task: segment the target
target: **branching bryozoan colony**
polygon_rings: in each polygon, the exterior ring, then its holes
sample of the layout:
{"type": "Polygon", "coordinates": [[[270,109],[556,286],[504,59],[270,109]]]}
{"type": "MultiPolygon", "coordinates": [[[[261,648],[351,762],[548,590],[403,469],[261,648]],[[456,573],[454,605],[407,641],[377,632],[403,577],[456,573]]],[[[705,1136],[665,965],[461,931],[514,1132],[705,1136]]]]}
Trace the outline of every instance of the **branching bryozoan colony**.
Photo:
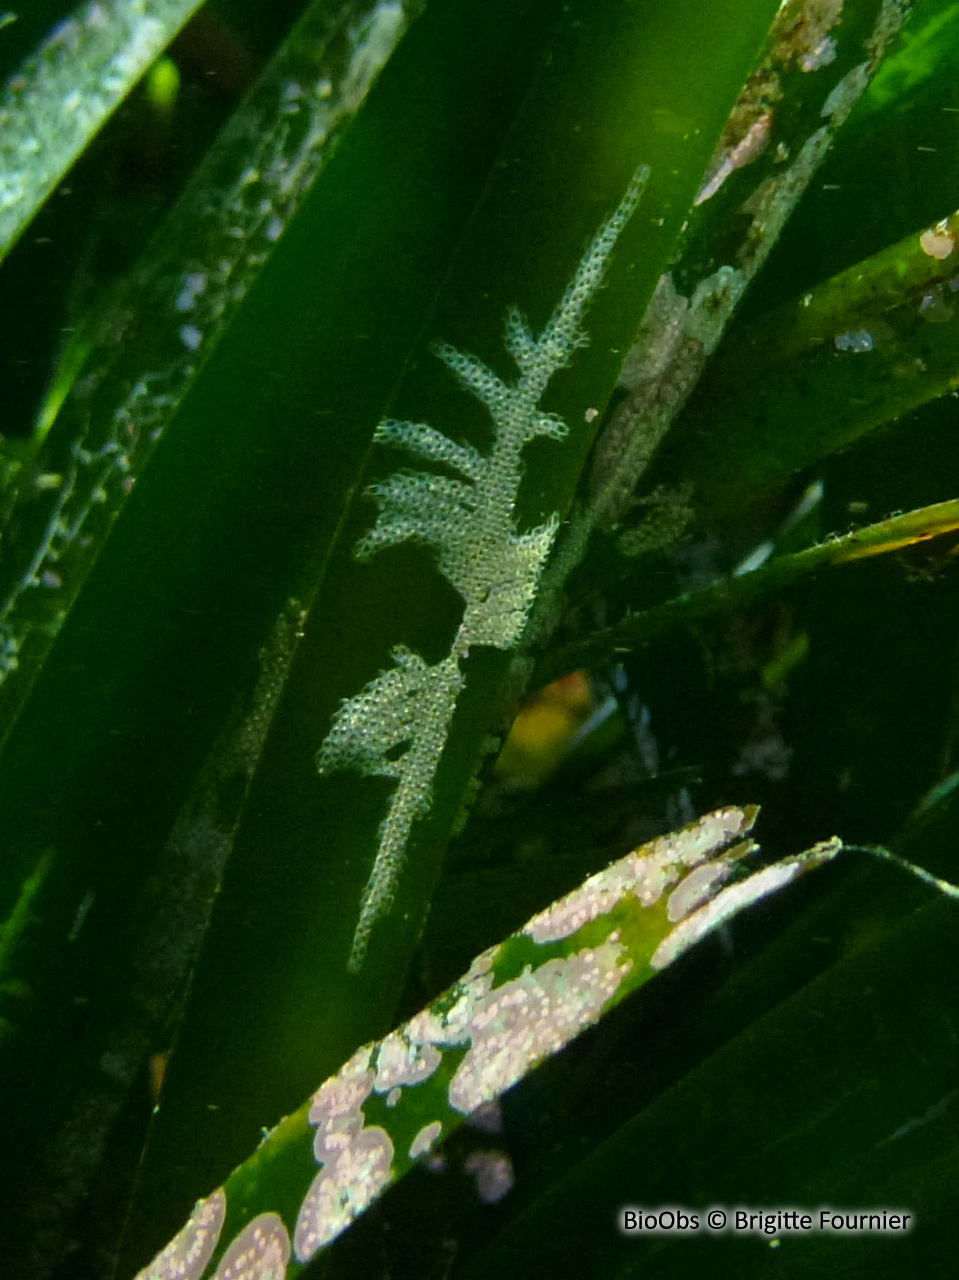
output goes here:
{"type": "Polygon", "coordinates": [[[521,638],[560,520],[558,511],[530,532],[517,531],[514,513],[523,472],[522,452],[538,436],[561,442],[569,432],[565,421],[540,409],[540,401],[555,371],[570,364],[576,350],[588,342],[583,319],[601,284],[613,248],[642,196],[650,171],[643,165],[634,175],[618,207],[593,238],[540,337],[534,337],[518,309],[509,310],[504,342],[520,373],[510,384],[473,356],[441,343],[432,350],[463,386],[486,407],[493,424],[493,446],[488,454],[454,440],[427,424],[389,419],[379,423],[373,439],[449,469],[450,475],[414,470],[399,471],[366,491],[380,508],[375,524],[355,548],[359,560],[406,541],[424,544],[433,549],[439,569],[464,601],[463,617],[447,657],[433,667],[403,645],[393,650],[394,668],[383,672],[339,708],[316,760],[320,774],[346,768],[398,780],[380,830],[379,848],[363,895],[349,963],[354,972],[362,965],[373,924],[390,905],[414,821],[430,809],[434,779],[464,679],[459,665],[473,644],[511,650],[521,638]]]}

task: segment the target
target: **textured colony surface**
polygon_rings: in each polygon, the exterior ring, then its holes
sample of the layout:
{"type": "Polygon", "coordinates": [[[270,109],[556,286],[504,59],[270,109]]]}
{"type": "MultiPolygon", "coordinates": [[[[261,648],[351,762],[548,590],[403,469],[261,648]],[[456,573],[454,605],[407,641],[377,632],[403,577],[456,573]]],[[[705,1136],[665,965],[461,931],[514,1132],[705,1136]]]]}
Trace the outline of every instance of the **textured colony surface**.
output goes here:
{"type": "MultiPolygon", "coordinates": [[[[334,1240],[385,1190],[469,1116],[487,1130],[493,1101],[600,1018],[605,1010],[736,912],[840,852],[836,838],[723,887],[724,882],[757,846],[748,838],[757,810],[728,807],[638,848],[532,919],[521,931],[479,955],[463,978],[426,1008],[377,1043],[360,1047],[336,1075],[324,1082],[303,1109],[268,1135],[251,1162],[235,1173],[245,1205],[252,1184],[260,1188],[245,1212],[254,1214],[224,1250],[211,1280],[286,1280],[334,1240]],[[293,1224],[272,1211],[277,1191],[287,1204],[292,1185],[303,1195],[293,1224]],[[307,1124],[312,1127],[312,1152],[316,1169],[307,1187],[303,1173],[307,1124]],[[658,910],[658,927],[635,929],[639,916],[653,907],[658,910]]],[[[226,1194],[222,1189],[197,1206],[185,1229],[136,1280],[199,1280],[215,1253],[226,1213],[226,1194]]],[[[481,1198],[493,1204],[513,1186],[513,1170],[504,1151],[475,1151],[468,1166],[481,1198]]]]}
{"type": "Polygon", "coordinates": [[[290,1240],[284,1224],[277,1214],[268,1212],[259,1215],[247,1224],[226,1250],[212,1280],[284,1280],[290,1255],[290,1240]]]}
{"type": "Polygon", "coordinates": [[[215,1191],[207,1198],[197,1203],[191,1216],[183,1228],[149,1266],[139,1273],[135,1280],[199,1280],[218,1243],[226,1214],[226,1194],[222,1188],[215,1191]]]}
{"type": "MultiPolygon", "coordinates": [[[[588,923],[611,910],[628,894],[636,897],[645,908],[658,901],[665,889],[678,881],[685,870],[706,863],[710,870],[728,867],[731,856],[740,857],[758,847],[750,841],[736,847],[724,861],[709,861],[716,853],[746,836],[754,824],[757,812],[755,808],[728,807],[706,815],[681,831],[658,837],[589,879],[581,886],[533,918],[524,929],[538,944],[559,941],[571,935],[588,923]]],[[[678,919],[685,911],[673,916],[672,903],[694,877],[688,877],[670,898],[670,919],[678,919]]]]}
{"type": "Polygon", "coordinates": [[[358,559],[411,540],[431,547],[440,570],[463,600],[462,620],[447,657],[434,668],[406,648],[394,649],[395,670],[383,673],[340,707],[316,759],[321,773],[346,768],[398,779],[380,833],[379,848],[363,897],[349,964],[354,971],[362,964],[373,924],[390,904],[415,818],[430,808],[433,781],[463,681],[459,666],[472,644],[508,650],[520,642],[542,572],[559,527],[558,512],[531,531],[519,532],[514,514],[522,476],[522,450],[539,436],[560,442],[569,433],[566,423],[538,407],[549,381],[587,341],[583,318],[599,287],[615,243],[639,203],[649,172],[645,165],[637,171],[617,208],[591,241],[559,303],[539,337],[534,337],[519,310],[509,311],[504,342],[520,373],[515,382],[507,383],[474,356],[441,343],[433,351],[465,388],[483,404],[493,424],[493,445],[488,453],[452,440],[428,424],[388,419],[377,426],[375,441],[404,450],[426,463],[446,467],[454,476],[422,471],[399,471],[367,490],[379,507],[377,521],[355,548],[358,559]],[[398,758],[385,754],[406,743],[409,748],[398,758]]]}
{"type": "Polygon", "coordinates": [[[389,906],[414,820],[430,809],[433,782],[463,680],[456,654],[431,667],[420,656],[400,645],[392,653],[397,668],[380,674],[357,695],[345,702],[336,713],[329,734],[315,757],[320,774],[349,766],[364,774],[396,778],[399,784],[388,802],[387,815],[380,827],[380,841],[375,865],[364,892],[350,960],[351,969],[360,967],[374,921],[389,906]],[[392,754],[401,746],[407,747],[398,755],[392,754]]]}

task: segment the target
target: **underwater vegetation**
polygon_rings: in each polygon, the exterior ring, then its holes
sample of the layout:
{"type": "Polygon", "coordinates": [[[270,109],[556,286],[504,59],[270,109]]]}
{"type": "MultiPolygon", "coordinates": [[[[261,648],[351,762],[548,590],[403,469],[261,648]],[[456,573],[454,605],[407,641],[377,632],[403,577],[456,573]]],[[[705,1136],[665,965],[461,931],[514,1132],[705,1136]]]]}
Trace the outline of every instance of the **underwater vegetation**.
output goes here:
{"type": "Polygon", "coordinates": [[[409,0],[128,0],[38,0],[0,15],[0,1060],[3,1274],[18,1280],[281,1280],[295,1276],[686,1275],[951,1275],[959,1175],[957,944],[959,393],[959,4],[935,0],[409,0]],[[716,1206],[729,1215],[726,1229],[625,1229],[667,1208],[704,1218],[716,1206]],[[809,1213],[817,1227],[735,1227],[735,1210],[809,1213]],[[886,1216],[875,1229],[833,1230],[818,1213],[886,1216]]]}

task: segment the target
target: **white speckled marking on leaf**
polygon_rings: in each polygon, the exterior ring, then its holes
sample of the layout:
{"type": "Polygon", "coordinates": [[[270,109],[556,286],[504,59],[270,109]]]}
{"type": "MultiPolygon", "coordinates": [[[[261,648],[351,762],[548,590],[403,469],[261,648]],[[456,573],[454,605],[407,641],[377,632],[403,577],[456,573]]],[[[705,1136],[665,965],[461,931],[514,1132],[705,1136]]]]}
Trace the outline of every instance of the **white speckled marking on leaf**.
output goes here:
{"type": "Polygon", "coordinates": [[[449,1106],[466,1115],[492,1100],[523,1078],[534,1066],[558,1050],[595,1021],[632,967],[620,942],[611,939],[598,947],[586,949],[567,958],[555,958],[492,990],[489,978],[476,993],[466,1030],[471,1045],[449,1084],[449,1106]]]}
{"type": "Polygon", "coordinates": [[[677,882],[683,872],[707,861],[724,848],[747,835],[755,820],[755,810],[731,806],[705,815],[686,828],[654,839],[590,878],[576,889],[531,919],[523,931],[539,944],[560,941],[574,934],[587,923],[606,914],[629,894],[647,908],[659,900],[665,890],[677,882]]]}
{"type": "Polygon", "coordinates": [[[433,783],[463,682],[460,664],[473,645],[512,650],[522,637],[560,522],[557,511],[532,530],[520,531],[515,515],[526,445],[538,438],[564,440],[570,428],[557,416],[542,410],[540,402],[551,379],[588,340],[582,321],[603,280],[613,247],[639,203],[650,173],[647,166],[639,167],[616,209],[594,236],[543,331],[535,337],[518,309],[509,309],[504,342],[520,373],[509,383],[470,353],[439,342],[432,349],[467,391],[484,405],[492,422],[493,440],[489,453],[450,438],[423,422],[386,419],[375,428],[374,441],[407,451],[428,464],[445,466],[453,475],[420,470],[398,471],[367,488],[380,509],[373,527],[358,543],[354,552],[359,559],[410,541],[431,547],[439,569],[463,600],[463,616],[447,657],[434,667],[401,645],[392,652],[398,669],[382,672],[360,692],[342,703],[316,758],[320,773],[346,767],[399,780],[380,831],[378,851],[363,895],[348,966],[353,972],[361,968],[373,924],[390,906],[414,821],[431,808],[433,783]]]}
{"type": "Polygon", "coordinates": [[[287,1266],[290,1256],[290,1242],[287,1230],[281,1218],[276,1213],[266,1212],[252,1219],[232,1242],[224,1254],[212,1280],[285,1280],[287,1266]]]}
{"type": "Polygon", "coordinates": [[[198,1202],[185,1226],[149,1265],[138,1273],[136,1280],[199,1280],[218,1243],[226,1213],[227,1203],[225,1191],[221,1187],[204,1200],[198,1202]]]}
{"type": "Polygon", "coordinates": [[[409,1154],[412,1159],[417,1159],[429,1152],[442,1136],[442,1124],[438,1121],[433,1121],[421,1128],[415,1136],[409,1148],[409,1154]]]}
{"type": "Polygon", "coordinates": [[[297,1259],[305,1263],[321,1248],[337,1237],[392,1181],[393,1144],[388,1133],[377,1125],[359,1129],[360,1119],[356,1131],[344,1128],[330,1138],[323,1148],[324,1167],[314,1180],[299,1211],[294,1238],[297,1259]]]}

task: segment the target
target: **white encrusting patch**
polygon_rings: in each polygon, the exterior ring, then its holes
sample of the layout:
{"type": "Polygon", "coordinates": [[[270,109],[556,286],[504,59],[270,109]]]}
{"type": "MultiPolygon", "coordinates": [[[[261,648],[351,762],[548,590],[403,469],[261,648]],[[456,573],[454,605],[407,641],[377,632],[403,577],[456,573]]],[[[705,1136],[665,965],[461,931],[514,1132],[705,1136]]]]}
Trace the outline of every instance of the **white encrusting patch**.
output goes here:
{"type": "Polygon", "coordinates": [[[230,1244],[217,1267],[213,1280],[285,1280],[287,1266],[290,1256],[290,1239],[284,1223],[276,1213],[268,1212],[259,1215],[250,1221],[230,1244]]]}
{"type": "Polygon", "coordinates": [[[803,72],[812,72],[830,64],[835,60],[837,53],[836,43],[831,36],[824,36],[815,47],[802,55],[798,61],[803,72]]]}
{"type": "Polygon", "coordinates": [[[440,1121],[433,1121],[421,1128],[413,1139],[409,1149],[410,1159],[417,1159],[429,1152],[442,1136],[442,1125],[440,1121]]]}
{"type": "Polygon", "coordinates": [[[757,872],[748,878],[723,889],[720,893],[680,922],[659,945],[649,961],[653,970],[662,970],[714,929],[731,919],[744,909],[788,884],[800,874],[835,857],[842,849],[842,842],[835,837],[818,844],[806,852],[783,860],[757,872]]]}
{"type": "Polygon", "coordinates": [[[400,1085],[414,1085],[428,1078],[435,1072],[441,1061],[441,1055],[424,1034],[428,1030],[425,1026],[419,1031],[419,1018],[399,1030],[391,1033],[381,1042],[377,1053],[375,1087],[379,1093],[390,1093],[400,1085]]]}
{"type": "Polygon", "coordinates": [[[766,110],[757,116],[743,136],[727,149],[721,150],[711,163],[709,171],[694,201],[695,207],[714,196],[730,174],[750,163],[764,151],[771,135],[773,116],[771,110],[766,110]]]}
{"type": "Polygon", "coordinates": [[[466,1115],[500,1095],[527,1074],[537,1064],[554,1053],[598,1019],[604,1007],[633,966],[619,941],[608,941],[595,948],[588,948],[567,958],[555,958],[492,990],[492,976],[478,978],[466,1031],[471,1045],[449,1084],[449,1104],[452,1109],[466,1115]]]}
{"type": "Polygon", "coordinates": [[[357,1050],[337,1074],[325,1082],[313,1097],[308,1115],[311,1124],[321,1127],[314,1143],[321,1144],[321,1134],[329,1135],[336,1132],[339,1124],[350,1124],[354,1116],[360,1114],[360,1109],[373,1090],[375,1075],[370,1066],[374,1046],[366,1045],[357,1050]]]}
{"type": "Polygon", "coordinates": [[[305,1262],[347,1228],[392,1181],[393,1146],[389,1133],[375,1125],[360,1129],[356,1132],[339,1131],[335,1140],[323,1153],[324,1167],[314,1180],[300,1208],[294,1238],[298,1261],[305,1262]]]}
{"type": "Polygon", "coordinates": [[[755,820],[756,811],[731,806],[705,815],[682,830],[654,839],[590,878],[579,887],[529,921],[524,930],[538,944],[560,941],[572,935],[589,922],[606,914],[628,895],[634,896],[645,907],[652,906],[671,885],[676,883],[684,871],[694,868],[748,835],[755,820]]]}
{"type": "Polygon", "coordinates": [[[370,1066],[374,1047],[369,1045],[358,1050],[337,1075],[324,1083],[314,1096],[309,1112],[310,1123],[318,1126],[314,1141],[314,1155],[322,1169],[312,1183],[299,1211],[294,1236],[296,1258],[303,1263],[343,1231],[391,1181],[394,1150],[389,1134],[377,1126],[364,1126],[363,1104],[373,1091],[375,1074],[370,1066]]]}
{"type": "Polygon", "coordinates": [[[947,220],[943,220],[934,227],[923,232],[920,236],[920,246],[924,254],[939,260],[944,260],[955,250],[955,238],[950,228],[947,220]]]}
{"type": "Polygon", "coordinates": [[[713,897],[716,888],[728,878],[735,866],[734,859],[727,857],[699,866],[692,870],[670,894],[667,903],[667,917],[671,923],[676,923],[713,897]]]}
{"type": "Polygon", "coordinates": [[[203,272],[189,272],[184,275],[182,287],[175,301],[175,309],[181,312],[192,310],[196,304],[197,298],[207,287],[207,275],[203,272]]]}
{"type": "Polygon", "coordinates": [[[225,1191],[221,1187],[204,1200],[198,1202],[185,1226],[149,1265],[138,1273],[136,1280],[199,1280],[217,1246],[226,1214],[227,1203],[225,1191]]]}
{"type": "Polygon", "coordinates": [[[867,62],[857,66],[841,79],[828,96],[821,110],[821,116],[829,118],[832,124],[837,126],[843,123],[867,87],[871,73],[871,65],[867,62]]]}
{"type": "Polygon", "coordinates": [[[399,470],[366,490],[380,509],[373,527],[358,542],[354,553],[361,561],[382,550],[413,541],[431,548],[440,571],[463,601],[463,616],[446,658],[433,667],[402,645],[392,651],[396,669],[382,672],[360,692],[342,703],[316,759],[320,773],[346,768],[398,779],[380,834],[374,864],[363,894],[348,967],[355,972],[362,966],[373,924],[389,908],[415,820],[431,808],[433,783],[464,679],[459,666],[473,645],[512,650],[523,634],[560,521],[555,511],[539,526],[522,532],[515,521],[525,447],[538,438],[562,441],[570,430],[563,420],[539,407],[550,380],[588,340],[582,321],[602,281],[614,246],[641,199],[650,171],[643,165],[635,173],[617,208],[594,236],[543,331],[535,337],[518,308],[509,309],[504,342],[519,371],[514,381],[506,381],[473,355],[441,342],[431,351],[454,374],[461,387],[484,405],[492,424],[492,445],[487,452],[453,439],[426,423],[388,418],[377,425],[373,441],[411,453],[420,462],[447,470],[399,470]]]}

